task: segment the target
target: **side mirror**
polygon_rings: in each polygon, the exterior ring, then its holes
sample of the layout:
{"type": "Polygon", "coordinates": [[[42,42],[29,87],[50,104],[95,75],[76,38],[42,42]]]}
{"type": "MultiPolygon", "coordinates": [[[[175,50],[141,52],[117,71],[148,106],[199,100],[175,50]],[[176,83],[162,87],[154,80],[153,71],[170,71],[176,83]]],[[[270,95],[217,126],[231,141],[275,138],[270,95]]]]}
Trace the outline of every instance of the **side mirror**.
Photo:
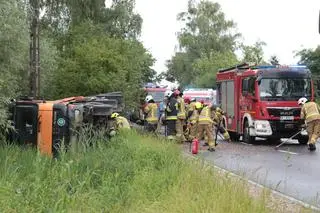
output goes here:
{"type": "Polygon", "coordinates": [[[262,77],[260,76],[259,75],[256,79],[256,80],[258,83],[259,86],[261,83],[262,77]]]}

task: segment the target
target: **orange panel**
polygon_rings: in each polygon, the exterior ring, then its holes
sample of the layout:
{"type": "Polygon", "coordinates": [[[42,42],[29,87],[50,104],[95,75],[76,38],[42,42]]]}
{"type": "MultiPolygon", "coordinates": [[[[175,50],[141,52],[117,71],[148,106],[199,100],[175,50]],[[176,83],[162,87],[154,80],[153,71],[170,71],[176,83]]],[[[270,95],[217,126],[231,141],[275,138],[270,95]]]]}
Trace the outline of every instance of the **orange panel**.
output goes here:
{"type": "Polygon", "coordinates": [[[38,132],[38,148],[41,154],[45,154],[51,156],[52,156],[52,133],[53,113],[53,103],[40,103],[39,106],[39,127],[38,132]]]}

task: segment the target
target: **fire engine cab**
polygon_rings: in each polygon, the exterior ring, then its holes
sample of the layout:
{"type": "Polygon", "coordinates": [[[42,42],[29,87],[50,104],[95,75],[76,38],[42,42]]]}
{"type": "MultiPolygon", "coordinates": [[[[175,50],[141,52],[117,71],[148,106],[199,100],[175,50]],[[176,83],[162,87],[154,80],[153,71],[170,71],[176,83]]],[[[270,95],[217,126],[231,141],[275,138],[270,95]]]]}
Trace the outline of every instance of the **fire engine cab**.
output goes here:
{"type": "MultiPolygon", "coordinates": [[[[230,135],[233,140],[238,140],[241,135],[243,136],[243,141],[247,143],[254,143],[256,138],[270,138],[276,140],[291,137],[294,133],[299,131],[300,127],[303,122],[300,118],[300,113],[301,109],[297,103],[298,98],[305,97],[309,100],[314,100],[313,86],[311,76],[311,72],[304,66],[252,66],[245,63],[230,68],[219,70],[216,77],[217,85],[217,103],[226,113],[222,124],[229,131],[230,135]]],[[[295,138],[302,144],[306,144],[308,140],[308,136],[305,130],[295,138]]]]}

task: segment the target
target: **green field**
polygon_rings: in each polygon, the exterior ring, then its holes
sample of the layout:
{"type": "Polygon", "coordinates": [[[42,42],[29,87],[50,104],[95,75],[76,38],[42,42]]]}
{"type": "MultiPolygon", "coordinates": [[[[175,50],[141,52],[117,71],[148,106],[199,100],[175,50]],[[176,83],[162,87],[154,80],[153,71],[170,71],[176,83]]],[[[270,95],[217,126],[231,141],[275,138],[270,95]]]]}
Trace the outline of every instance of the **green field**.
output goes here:
{"type": "Polygon", "coordinates": [[[205,166],[198,161],[187,159],[182,156],[180,148],[174,144],[148,136],[144,137],[132,130],[131,132],[124,132],[110,141],[101,138],[92,146],[88,146],[83,143],[65,154],[61,154],[59,161],[40,156],[34,149],[27,149],[9,145],[2,146],[0,152],[0,212],[147,212],[245,212],[269,212],[265,204],[265,199],[251,199],[248,194],[245,181],[237,182],[205,166]]]}

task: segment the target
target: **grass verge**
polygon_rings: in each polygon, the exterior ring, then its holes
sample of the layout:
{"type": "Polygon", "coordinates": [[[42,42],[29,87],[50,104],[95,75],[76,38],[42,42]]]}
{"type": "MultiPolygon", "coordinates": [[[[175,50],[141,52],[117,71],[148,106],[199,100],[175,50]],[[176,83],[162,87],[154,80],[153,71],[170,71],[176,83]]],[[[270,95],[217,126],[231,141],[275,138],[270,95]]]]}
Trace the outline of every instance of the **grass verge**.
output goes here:
{"type": "Polygon", "coordinates": [[[181,151],[177,146],[166,141],[148,136],[142,136],[134,131],[128,131],[121,134],[108,142],[102,139],[97,141],[94,145],[89,147],[84,143],[68,152],[61,155],[59,160],[54,160],[41,156],[34,149],[24,149],[14,146],[5,146],[0,148],[0,212],[151,212],[159,212],[163,213],[170,212],[258,212],[270,212],[265,205],[266,200],[262,197],[254,200],[249,196],[246,181],[234,181],[226,175],[222,177],[213,169],[198,161],[188,160],[182,156],[181,151]]]}

